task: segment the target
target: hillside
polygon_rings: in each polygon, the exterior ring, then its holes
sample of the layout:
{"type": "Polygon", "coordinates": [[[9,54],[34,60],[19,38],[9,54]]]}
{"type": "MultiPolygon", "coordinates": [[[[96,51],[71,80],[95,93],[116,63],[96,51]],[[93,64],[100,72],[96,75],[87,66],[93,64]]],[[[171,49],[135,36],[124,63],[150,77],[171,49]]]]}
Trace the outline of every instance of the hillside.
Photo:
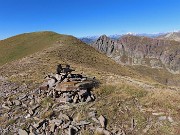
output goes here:
{"type": "Polygon", "coordinates": [[[164,34],[160,36],[156,37],[159,39],[172,40],[180,42],[180,32],[173,32],[165,34],[164,34]]]}
{"type": "Polygon", "coordinates": [[[56,41],[59,37],[64,38],[66,38],[66,36],[62,35],[52,32],[34,32],[32,33],[28,33],[22,34],[0,41],[0,65],[19,59],[36,52],[40,51],[53,45],[54,41],[56,41]]]}
{"type": "MultiPolygon", "coordinates": [[[[179,134],[180,121],[179,108],[179,100],[180,98],[179,87],[172,87],[164,85],[155,81],[153,73],[146,70],[141,72],[141,69],[138,70],[131,67],[119,65],[113,60],[104,54],[100,53],[90,46],[85,44],[73,36],[55,34],[56,36],[51,40],[51,44],[47,47],[37,52],[36,50],[26,54],[22,59],[17,59],[11,62],[6,63],[0,67],[0,124],[1,122],[0,131],[1,134],[15,134],[20,128],[28,132],[34,132],[31,127],[41,123],[45,120],[52,122],[59,113],[65,113],[70,116],[74,116],[78,121],[90,121],[92,125],[97,124],[87,117],[91,111],[96,112],[98,116],[102,115],[106,117],[108,121],[107,130],[112,132],[113,135],[120,133],[131,134],[163,134],[179,134]],[[44,77],[48,74],[55,73],[56,66],[60,63],[63,64],[70,64],[72,68],[77,71],[74,72],[86,74],[87,76],[96,77],[100,82],[100,87],[93,89],[96,98],[95,102],[75,104],[60,104],[58,99],[38,94],[37,90],[44,80],[44,77]],[[27,118],[29,112],[34,113],[27,118]],[[32,103],[33,95],[36,100],[32,103]],[[33,107],[34,112],[30,111],[33,107]]],[[[85,129],[79,132],[84,135],[93,135],[95,129],[92,128],[90,131],[85,129]]],[[[37,45],[44,45],[44,40],[42,44],[40,41],[37,45]]],[[[59,130],[61,131],[61,127],[58,125],[59,130]]]]}
{"type": "MultiPolygon", "coordinates": [[[[9,62],[13,60],[19,59],[24,56],[28,56],[31,57],[30,54],[31,54],[35,55],[36,60],[36,55],[39,55],[46,50],[46,49],[51,50],[48,54],[48,55],[40,59],[44,60],[51,59],[58,59],[62,62],[69,63],[67,62],[78,64],[80,64],[89,68],[99,69],[102,71],[115,73],[123,75],[138,76],[133,70],[120,66],[117,64],[112,60],[106,57],[106,55],[100,53],[90,46],[87,45],[76,38],[71,36],[56,34],[58,33],[46,32],[38,32],[36,33],[22,34],[3,41],[4,42],[9,42],[7,46],[3,43],[3,53],[9,49],[8,46],[12,47],[12,46],[15,48],[11,48],[10,52],[10,56],[7,52],[4,57],[11,58],[13,59],[8,59],[7,62],[9,62]],[[14,42],[10,42],[10,39],[13,41],[18,41],[16,42],[15,43],[18,45],[13,46],[14,42]],[[12,55],[16,56],[14,57],[9,57],[12,55]],[[21,46],[23,46],[23,49],[21,49],[21,46]],[[26,40],[23,39],[26,38],[26,40]],[[35,40],[38,39],[37,41],[35,40]],[[35,53],[38,52],[37,54],[35,53]]],[[[8,66],[12,63],[8,63],[1,67],[1,69],[7,70],[7,68],[11,68],[11,66],[8,66]]],[[[55,67],[57,63],[54,63],[55,65],[48,65],[55,67]]],[[[22,67],[18,67],[17,67],[16,71],[17,70],[22,67]]],[[[16,65],[18,61],[17,62],[15,61],[16,65]]],[[[39,64],[39,68],[41,68],[39,64]]],[[[0,59],[3,60],[3,58],[0,59]]],[[[42,63],[37,63],[40,64],[42,63]]],[[[23,69],[23,64],[22,66],[23,69]]]]}

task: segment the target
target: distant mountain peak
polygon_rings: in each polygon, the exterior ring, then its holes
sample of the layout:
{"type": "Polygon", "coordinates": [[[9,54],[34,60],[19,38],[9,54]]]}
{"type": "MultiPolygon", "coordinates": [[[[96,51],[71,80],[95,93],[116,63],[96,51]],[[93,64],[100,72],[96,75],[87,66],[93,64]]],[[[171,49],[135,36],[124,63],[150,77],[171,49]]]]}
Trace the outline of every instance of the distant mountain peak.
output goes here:
{"type": "Polygon", "coordinates": [[[98,38],[105,39],[110,38],[106,35],[104,34],[102,35],[98,38]]]}
{"type": "Polygon", "coordinates": [[[180,32],[179,31],[177,32],[170,32],[165,34],[158,37],[160,39],[173,40],[180,42],[180,32]]]}
{"type": "MultiPolygon", "coordinates": [[[[176,74],[180,74],[180,70],[179,65],[180,67],[179,58],[179,53],[180,47],[178,42],[173,42],[170,40],[161,40],[154,38],[143,36],[128,34],[129,35],[124,35],[119,38],[120,39],[114,40],[113,40],[105,35],[103,35],[95,41],[92,45],[96,49],[110,57],[117,62],[122,64],[129,65],[143,65],[148,66],[154,68],[164,68],[172,73],[176,74]]],[[[175,34],[169,33],[170,34],[166,36],[170,37],[175,34]]],[[[174,37],[178,35],[176,32],[174,37]]]]}

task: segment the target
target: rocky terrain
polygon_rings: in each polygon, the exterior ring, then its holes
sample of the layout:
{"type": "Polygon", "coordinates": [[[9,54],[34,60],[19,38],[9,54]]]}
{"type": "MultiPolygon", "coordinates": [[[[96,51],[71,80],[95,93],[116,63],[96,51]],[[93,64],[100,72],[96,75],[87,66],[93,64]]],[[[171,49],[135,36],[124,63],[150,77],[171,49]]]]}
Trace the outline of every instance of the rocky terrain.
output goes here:
{"type": "Polygon", "coordinates": [[[111,59],[75,38],[71,36],[57,36],[48,47],[40,51],[29,54],[25,57],[17,59],[12,62],[10,61],[0,67],[0,134],[5,135],[24,134],[22,135],[46,134],[79,135],[77,134],[88,135],[109,135],[131,135],[148,134],[152,135],[157,134],[161,135],[168,134],[177,135],[175,134],[180,134],[180,111],[179,113],[180,108],[179,104],[180,100],[180,87],[165,85],[156,81],[153,77],[150,76],[148,71],[139,73],[138,70],[131,67],[119,65],[111,59]],[[89,90],[80,90],[62,93],[56,87],[63,88],[56,83],[47,87],[48,84],[54,83],[53,78],[57,77],[56,72],[56,67],[59,63],[67,65],[68,63],[75,71],[71,74],[79,74],[81,79],[72,77],[64,80],[72,82],[75,78],[82,82],[89,78],[97,80],[99,85],[89,90]]]}
{"type": "Polygon", "coordinates": [[[164,34],[157,37],[157,38],[161,39],[172,40],[180,42],[180,32],[169,32],[171,33],[164,34]]]}
{"type": "Polygon", "coordinates": [[[62,72],[61,74],[52,75],[48,75],[45,82],[39,87],[27,92],[28,86],[25,83],[21,86],[16,85],[18,84],[9,83],[5,78],[1,77],[1,95],[5,102],[0,106],[1,114],[4,114],[3,120],[10,119],[5,127],[1,124],[0,130],[0,134],[7,134],[32,135],[43,134],[41,135],[50,134],[54,134],[56,135],[61,134],[66,135],[71,135],[80,134],[84,130],[88,130],[93,133],[97,132],[98,133],[110,135],[112,133],[106,129],[106,119],[103,115],[97,116],[97,111],[93,108],[89,108],[90,110],[87,115],[85,120],[81,120],[81,116],[76,114],[76,109],[83,104],[87,106],[89,102],[95,101],[95,96],[91,93],[92,88],[96,86],[98,82],[94,79],[91,79],[78,74],[68,74],[72,77],[67,77],[66,73],[62,72]],[[10,96],[18,93],[22,93],[15,97],[10,96]],[[24,93],[25,90],[27,93],[24,93]]]}
{"type": "Polygon", "coordinates": [[[105,35],[103,35],[92,44],[92,46],[101,52],[106,54],[106,55],[110,57],[118,63],[124,64],[127,65],[139,65],[148,66],[154,68],[164,68],[168,70],[170,72],[174,74],[179,74],[180,72],[180,43],[175,41],[167,40],[155,39],[144,37],[143,37],[128,35],[122,37],[117,40],[113,40],[109,38],[105,35]]]}
{"type": "MultiPolygon", "coordinates": [[[[127,35],[131,35],[130,34],[132,35],[141,36],[152,38],[161,38],[165,37],[163,36],[167,34],[163,33],[156,33],[152,34],[142,33],[127,33],[125,34],[118,34],[108,35],[108,37],[114,40],[116,40],[123,36],[127,35]]],[[[81,41],[87,44],[91,44],[96,41],[99,37],[100,36],[86,36],[88,37],[83,37],[79,38],[81,41]]]]}

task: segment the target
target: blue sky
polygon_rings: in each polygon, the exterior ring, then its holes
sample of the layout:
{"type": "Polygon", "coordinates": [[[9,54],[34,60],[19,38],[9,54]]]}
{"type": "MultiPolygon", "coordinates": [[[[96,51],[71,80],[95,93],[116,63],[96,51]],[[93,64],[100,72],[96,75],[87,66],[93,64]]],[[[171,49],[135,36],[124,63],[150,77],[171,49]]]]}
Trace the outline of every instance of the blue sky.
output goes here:
{"type": "Polygon", "coordinates": [[[45,30],[58,32],[59,33],[73,35],[79,37],[86,36],[107,34],[108,35],[117,34],[121,34],[129,32],[140,33],[152,33],[165,32],[177,30],[180,30],[180,0],[0,0],[0,40],[17,34],[36,31],[43,31],[45,30]]]}

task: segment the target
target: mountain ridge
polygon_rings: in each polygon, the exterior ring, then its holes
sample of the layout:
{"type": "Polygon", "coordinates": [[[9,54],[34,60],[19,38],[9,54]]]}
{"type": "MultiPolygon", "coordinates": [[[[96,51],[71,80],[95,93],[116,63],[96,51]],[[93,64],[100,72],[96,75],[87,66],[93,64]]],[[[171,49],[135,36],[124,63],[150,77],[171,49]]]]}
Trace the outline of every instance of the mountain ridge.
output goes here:
{"type": "MultiPolygon", "coordinates": [[[[157,33],[153,34],[143,33],[133,33],[129,32],[125,34],[114,34],[106,36],[112,39],[115,40],[116,40],[123,36],[128,35],[141,36],[146,37],[155,38],[165,35],[165,33],[157,33]]],[[[79,39],[84,42],[88,44],[91,44],[92,43],[100,37],[101,36],[87,36],[85,37],[80,37],[79,39]]]]}
{"type": "Polygon", "coordinates": [[[159,39],[172,40],[180,42],[180,32],[172,32],[168,33],[161,35],[157,37],[159,39]]]}
{"type": "MultiPolygon", "coordinates": [[[[17,58],[14,60],[0,66],[0,108],[1,112],[0,119],[0,134],[17,134],[18,132],[32,133],[41,132],[43,128],[47,129],[49,133],[55,134],[53,130],[49,131],[49,129],[53,127],[57,129],[59,134],[62,134],[62,131],[68,131],[68,128],[63,130],[60,126],[54,127],[52,123],[42,124],[46,119],[53,123],[53,120],[60,120],[59,114],[64,114],[68,116],[72,116],[74,121],[78,123],[82,121],[89,122],[99,128],[94,121],[89,118],[90,112],[96,112],[95,117],[102,115],[108,120],[107,130],[110,131],[115,135],[114,130],[119,133],[123,130],[124,133],[131,134],[165,134],[179,134],[179,106],[180,96],[179,92],[180,88],[177,86],[171,86],[168,84],[161,82],[161,78],[155,79],[156,74],[166,80],[167,75],[173,81],[174,78],[180,76],[171,76],[160,69],[159,70],[147,68],[140,69],[132,68],[132,66],[122,65],[117,64],[114,60],[99,52],[92,47],[84,43],[78,39],[72,36],[60,35],[53,36],[53,39],[49,41],[49,33],[48,35],[42,37],[48,39],[40,40],[37,42],[41,47],[45,41],[49,43],[45,48],[40,48],[40,50],[34,50],[29,53],[27,53],[21,58],[17,58]],[[95,77],[100,83],[98,88],[93,89],[93,93],[95,96],[95,101],[87,103],[60,103],[61,98],[52,97],[44,91],[39,94],[39,86],[41,86],[44,81],[44,76],[56,73],[55,67],[59,64],[66,65],[68,63],[75,72],[85,74],[88,76],[95,77]],[[149,123],[146,122],[151,117],[151,126],[149,129],[149,123]],[[136,124],[132,131],[133,120],[136,124]],[[37,127],[40,123],[42,127],[37,127]],[[122,128],[122,124],[127,125],[122,128]],[[33,125],[33,130],[30,129],[33,125]]],[[[82,130],[82,134],[94,135],[96,128],[90,131],[82,130]]],[[[31,35],[26,41],[34,40],[31,35]]],[[[30,42],[31,46],[29,47],[33,47],[34,42],[30,42]]],[[[66,125],[66,120],[62,125],[66,125]]]]}
{"type": "Polygon", "coordinates": [[[100,51],[104,53],[118,62],[130,65],[139,64],[144,65],[142,64],[147,65],[151,64],[150,66],[159,68],[163,67],[163,64],[166,68],[166,69],[173,73],[180,73],[180,64],[179,60],[180,54],[180,43],[175,41],[158,39],[154,39],[146,37],[135,36],[131,35],[126,35],[121,37],[117,40],[113,40],[108,37],[104,35],[102,35],[98,40],[91,45],[100,51]],[[146,58],[150,59],[154,59],[154,61],[153,60],[148,63],[146,62],[148,61],[142,61],[146,59],[146,58]],[[153,63],[155,64],[154,66],[153,63]]]}
{"type": "Polygon", "coordinates": [[[49,47],[53,45],[58,38],[65,38],[65,35],[64,35],[49,31],[42,31],[40,32],[34,32],[21,34],[5,39],[0,41],[0,48],[1,46],[0,53],[0,65],[2,65],[11,61],[16,60],[22,58],[27,55],[29,55],[35,52],[41,51],[41,50],[49,47]]]}

